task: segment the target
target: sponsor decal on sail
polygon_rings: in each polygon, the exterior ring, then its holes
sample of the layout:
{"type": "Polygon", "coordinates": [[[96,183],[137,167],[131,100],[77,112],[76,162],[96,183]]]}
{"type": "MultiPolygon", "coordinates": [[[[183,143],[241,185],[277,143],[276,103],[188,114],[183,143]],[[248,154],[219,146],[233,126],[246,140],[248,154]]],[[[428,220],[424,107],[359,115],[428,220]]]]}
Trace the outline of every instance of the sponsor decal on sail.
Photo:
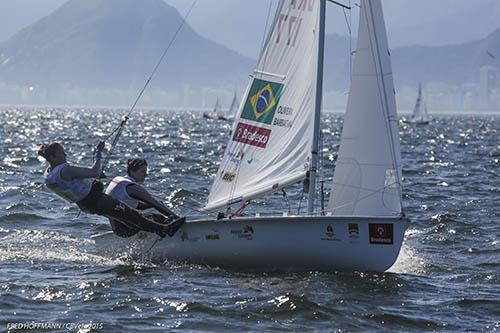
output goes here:
{"type": "Polygon", "coordinates": [[[224,181],[229,182],[233,182],[236,177],[236,174],[234,172],[230,172],[226,171],[221,174],[221,179],[224,181]]]}
{"type": "Polygon", "coordinates": [[[291,128],[293,125],[293,108],[286,106],[279,106],[276,113],[277,115],[274,119],[272,123],[273,126],[276,126],[286,128],[291,128]]]}
{"type": "Polygon", "coordinates": [[[261,148],[265,148],[270,138],[271,130],[243,123],[238,123],[234,132],[232,140],[235,141],[254,146],[261,148]]]}
{"type": "Polygon", "coordinates": [[[261,123],[268,124],[272,123],[281,94],[283,86],[283,84],[258,79],[254,79],[251,87],[244,107],[241,114],[241,118],[261,123]]]}
{"type": "Polygon", "coordinates": [[[386,244],[388,245],[393,244],[393,224],[369,224],[369,240],[370,244],[386,244]]]}

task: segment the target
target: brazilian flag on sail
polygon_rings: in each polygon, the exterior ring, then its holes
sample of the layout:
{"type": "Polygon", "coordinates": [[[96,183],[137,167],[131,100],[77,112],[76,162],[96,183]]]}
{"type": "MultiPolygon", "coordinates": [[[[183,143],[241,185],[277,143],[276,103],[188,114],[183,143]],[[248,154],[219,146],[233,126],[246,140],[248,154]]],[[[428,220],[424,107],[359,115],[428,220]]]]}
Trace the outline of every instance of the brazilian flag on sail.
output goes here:
{"type": "Polygon", "coordinates": [[[251,87],[241,115],[241,118],[261,123],[271,124],[282,93],[283,84],[258,79],[254,79],[251,87]]]}

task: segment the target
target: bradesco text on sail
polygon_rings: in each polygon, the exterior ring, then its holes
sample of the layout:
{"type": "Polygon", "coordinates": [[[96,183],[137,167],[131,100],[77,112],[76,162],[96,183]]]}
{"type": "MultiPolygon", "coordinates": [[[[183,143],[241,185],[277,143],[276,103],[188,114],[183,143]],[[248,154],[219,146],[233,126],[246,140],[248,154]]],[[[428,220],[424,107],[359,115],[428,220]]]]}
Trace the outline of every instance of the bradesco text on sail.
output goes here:
{"type": "Polygon", "coordinates": [[[247,144],[262,148],[266,147],[272,130],[269,129],[258,127],[243,123],[238,123],[233,136],[233,141],[241,142],[247,144]]]}

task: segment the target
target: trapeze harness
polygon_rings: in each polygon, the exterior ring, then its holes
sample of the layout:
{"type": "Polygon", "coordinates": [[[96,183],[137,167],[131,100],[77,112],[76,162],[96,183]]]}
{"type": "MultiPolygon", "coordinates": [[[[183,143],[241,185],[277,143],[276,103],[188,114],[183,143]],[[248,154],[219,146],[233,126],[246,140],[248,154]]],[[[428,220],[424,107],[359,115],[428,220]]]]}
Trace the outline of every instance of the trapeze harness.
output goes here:
{"type": "Polygon", "coordinates": [[[103,188],[102,183],[88,179],[82,179],[66,180],[62,178],[61,172],[69,163],[63,163],[51,168],[47,168],[44,174],[45,182],[46,186],[55,193],[66,200],[72,203],[76,203],[82,211],[92,214],[102,215],[109,218],[113,230],[118,236],[125,237],[129,237],[140,231],[146,231],[156,233],[163,237],[168,230],[164,224],[157,223],[143,216],[142,214],[116,199],[102,192],[103,188]]]}

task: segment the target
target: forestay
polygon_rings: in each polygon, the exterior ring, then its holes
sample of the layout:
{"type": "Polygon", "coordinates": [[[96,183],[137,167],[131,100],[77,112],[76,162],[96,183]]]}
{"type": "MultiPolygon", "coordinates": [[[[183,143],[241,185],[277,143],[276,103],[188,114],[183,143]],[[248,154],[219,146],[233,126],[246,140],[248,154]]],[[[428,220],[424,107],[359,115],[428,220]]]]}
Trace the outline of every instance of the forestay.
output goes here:
{"type": "Polygon", "coordinates": [[[380,0],[362,0],[357,47],[354,60],[351,87],[343,127],[340,148],[336,165],[331,196],[327,210],[334,215],[367,216],[392,216],[401,214],[401,169],[398,124],[391,62],[380,0]]]}
{"type": "Polygon", "coordinates": [[[320,0],[285,0],[280,2],[270,32],[254,73],[251,77],[233,125],[232,133],[211,190],[205,210],[212,211],[222,210],[229,205],[242,203],[263,194],[271,192],[303,179],[309,167],[312,143],[312,139],[318,46],[319,8],[320,0]]]}

